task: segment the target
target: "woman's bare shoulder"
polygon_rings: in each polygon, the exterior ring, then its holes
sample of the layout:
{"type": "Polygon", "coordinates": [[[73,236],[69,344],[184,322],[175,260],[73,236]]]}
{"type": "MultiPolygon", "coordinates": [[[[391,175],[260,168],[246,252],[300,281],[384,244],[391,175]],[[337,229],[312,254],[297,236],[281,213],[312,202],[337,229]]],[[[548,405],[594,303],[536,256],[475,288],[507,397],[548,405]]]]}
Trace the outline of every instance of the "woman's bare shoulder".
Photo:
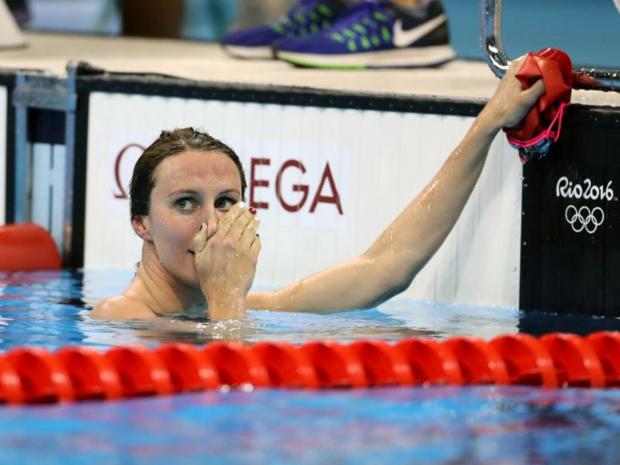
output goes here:
{"type": "Polygon", "coordinates": [[[104,299],[94,307],[90,313],[91,318],[103,320],[122,320],[139,319],[141,320],[157,318],[157,316],[143,301],[135,297],[123,295],[104,299]]]}

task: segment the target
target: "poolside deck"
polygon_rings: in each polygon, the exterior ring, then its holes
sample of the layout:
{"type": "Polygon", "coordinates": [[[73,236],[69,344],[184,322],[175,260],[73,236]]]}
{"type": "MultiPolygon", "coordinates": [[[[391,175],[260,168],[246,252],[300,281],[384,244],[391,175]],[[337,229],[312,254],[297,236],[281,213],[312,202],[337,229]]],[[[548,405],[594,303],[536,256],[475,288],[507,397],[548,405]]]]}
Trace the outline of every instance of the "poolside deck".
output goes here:
{"type": "MultiPolygon", "coordinates": [[[[0,69],[42,69],[58,75],[64,75],[66,64],[71,60],[81,60],[110,71],[161,73],[195,80],[250,84],[291,86],[362,93],[383,93],[432,96],[469,100],[488,99],[493,93],[497,80],[484,62],[476,61],[456,60],[439,68],[348,71],[302,69],[274,60],[252,61],[232,59],[216,44],[175,40],[168,40],[32,33],[25,33],[29,45],[25,48],[0,51],[0,69]]],[[[611,93],[577,91],[574,96],[574,102],[591,104],[620,106],[620,93],[611,93]]]]}

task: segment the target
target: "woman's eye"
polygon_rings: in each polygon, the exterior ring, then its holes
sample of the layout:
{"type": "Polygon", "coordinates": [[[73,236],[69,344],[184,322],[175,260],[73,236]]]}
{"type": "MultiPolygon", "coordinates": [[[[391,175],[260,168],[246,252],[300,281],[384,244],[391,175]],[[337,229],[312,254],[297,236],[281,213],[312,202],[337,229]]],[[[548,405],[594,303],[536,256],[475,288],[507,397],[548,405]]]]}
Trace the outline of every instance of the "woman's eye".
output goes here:
{"type": "Polygon", "coordinates": [[[194,199],[188,198],[182,198],[175,201],[175,205],[177,209],[181,210],[183,212],[187,212],[193,210],[196,206],[196,202],[194,199]]]}
{"type": "Polygon", "coordinates": [[[236,202],[237,204],[237,200],[229,197],[221,197],[223,198],[218,198],[215,203],[215,207],[218,209],[223,210],[227,210],[231,208],[236,202]]]}

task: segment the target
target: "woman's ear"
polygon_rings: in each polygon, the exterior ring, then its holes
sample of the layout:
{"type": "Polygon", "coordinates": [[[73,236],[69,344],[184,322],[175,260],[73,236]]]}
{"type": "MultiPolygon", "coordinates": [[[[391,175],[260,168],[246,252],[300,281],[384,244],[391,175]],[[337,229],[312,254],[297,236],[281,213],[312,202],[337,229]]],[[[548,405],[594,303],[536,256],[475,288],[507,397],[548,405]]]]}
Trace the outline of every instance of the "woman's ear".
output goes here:
{"type": "Polygon", "coordinates": [[[134,215],[131,220],[132,226],[135,232],[139,237],[148,242],[152,242],[152,237],[150,231],[150,223],[148,217],[144,215],[134,215]]]}

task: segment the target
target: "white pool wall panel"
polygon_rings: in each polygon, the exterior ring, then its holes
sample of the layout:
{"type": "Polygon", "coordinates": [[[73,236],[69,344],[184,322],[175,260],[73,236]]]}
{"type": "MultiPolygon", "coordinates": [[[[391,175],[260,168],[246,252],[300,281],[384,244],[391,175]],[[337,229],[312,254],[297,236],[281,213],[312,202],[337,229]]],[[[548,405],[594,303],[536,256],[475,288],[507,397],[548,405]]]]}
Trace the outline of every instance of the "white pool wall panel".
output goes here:
{"type": "MultiPolygon", "coordinates": [[[[133,268],[139,259],[140,245],[130,226],[128,199],[115,197],[119,192],[115,177],[116,158],[123,148],[131,145],[118,165],[119,176],[126,192],[133,165],[141,150],[156,138],[161,130],[192,126],[204,129],[236,150],[244,165],[249,186],[246,197],[250,197],[252,158],[254,162],[254,181],[268,181],[269,187],[253,186],[254,202],[267,202],[269,209],[260,209],[262,250],[255,282],[259,286],[280,286],[362,253],[407,204],[418,194],[437,171],[472,123],[473,117],[199,100],[102,93],[91,93],[89,109],[85,243],[85,268],[133,268]],[[289,204],[299,203],[300,193],[292,190],[294,184],[308,185],[308,198],[300,210],[292,213],[281,207],[276,192],[277,172],[288,159],[300,161],[305,169],[288,168],[281,177],[281,197],[289,204]],[[332,199],[328,202],[319,202],[312,213],[309,208],[323,178],[322,195],[332,199]],[[336,198],[340,201],[342,215],[339,211],[336,198]]],[[[500,134],[493,144],[481,178],[458,222],[446,241],[404,294],[408,297],[463,304],[518,306],[521,191],[521,164],[500,134]]]]}
{"type": "Polygon", "coordinates": [[[6,194],[6,181],[7,139],[7,125],[8,103],[8,97],[7,88],[3,86],[0,86],[0,225],[6,222],[5,212],[6,194]]]}

